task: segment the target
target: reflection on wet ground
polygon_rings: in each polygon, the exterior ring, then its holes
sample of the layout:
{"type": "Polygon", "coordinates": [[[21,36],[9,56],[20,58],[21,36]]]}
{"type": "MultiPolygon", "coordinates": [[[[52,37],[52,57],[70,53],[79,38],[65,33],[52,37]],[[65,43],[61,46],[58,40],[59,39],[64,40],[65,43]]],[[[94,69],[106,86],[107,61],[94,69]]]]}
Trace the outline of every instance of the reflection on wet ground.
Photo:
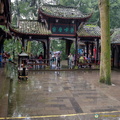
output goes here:
{"type": "MultiPolygon", "coordinates": [[[[11,83],[11,87],[10,91],[9,102],[8,116],[11,117],[20,117],[19,119],[24,116],[28,118],[24,118],[22,119],[29,120],[35,119],[44,120],[91,120],[96,119],[95,113],[97,112],[101,112],[101,117],[98,113],[99,120],[103,120],[105,118],[104,120],[106,120],[109,118],[108,120],[113,120],[116,118],[115,120],[120,120],[120,112],[116,112],[112,113],[111,111],[120,111],[120,97],[116,97],[109,95],[111,94],[106,94],[108,89],[112,90],[113,86],[100,85],[97,81],[99,80],[99,71],[94,71],[96,70],[90,71],[85,71],[81,70],[83,71],[45,71],[29,72],[29,77],[28,81],[22,81],[18,82],[17,80],[13,80],[11,83]],[[105,117],[104,114],[109,115],[117,115],[116,117],[111,116],[105,117]],[[102,113],[104,112],[109,112],[107,113],[102,113]],[[89,114],[84,114],[84,113],[88,113],[89,114]],[[54,115],[58,115],[58,116],[54,116],[54,115]],[[34,116],[33,118],[31,117],[34,116]]],[[[115,87],[120,87],[118,86],[114,86],[115,87]]]]}

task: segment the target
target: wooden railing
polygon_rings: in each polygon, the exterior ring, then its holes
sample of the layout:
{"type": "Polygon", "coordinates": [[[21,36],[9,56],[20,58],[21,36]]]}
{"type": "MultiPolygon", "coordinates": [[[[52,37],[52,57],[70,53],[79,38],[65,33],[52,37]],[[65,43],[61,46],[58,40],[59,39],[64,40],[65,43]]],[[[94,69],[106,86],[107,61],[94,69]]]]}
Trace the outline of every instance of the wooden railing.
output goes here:
{"type": "Polygon", "coordinates": [[[40,69],[44,68],[49,65],[49,59],[28,59],[27,61],[27,65],[29,69],[35,68],[33,69],[40,69]]]}

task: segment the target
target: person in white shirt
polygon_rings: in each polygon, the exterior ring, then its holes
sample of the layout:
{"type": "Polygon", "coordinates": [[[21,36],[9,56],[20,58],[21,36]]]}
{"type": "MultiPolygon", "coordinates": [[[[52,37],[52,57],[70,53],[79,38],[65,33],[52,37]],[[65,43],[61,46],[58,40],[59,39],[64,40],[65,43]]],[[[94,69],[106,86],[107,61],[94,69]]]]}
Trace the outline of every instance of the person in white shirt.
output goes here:
{"type": "Polygon", "coordinates": [[[72,69],[73,67],[73,61],[74,63],[73,59],[74,59],[72,54],[70,53],[68,57],[69,61],[69,69],[72,69]]]}

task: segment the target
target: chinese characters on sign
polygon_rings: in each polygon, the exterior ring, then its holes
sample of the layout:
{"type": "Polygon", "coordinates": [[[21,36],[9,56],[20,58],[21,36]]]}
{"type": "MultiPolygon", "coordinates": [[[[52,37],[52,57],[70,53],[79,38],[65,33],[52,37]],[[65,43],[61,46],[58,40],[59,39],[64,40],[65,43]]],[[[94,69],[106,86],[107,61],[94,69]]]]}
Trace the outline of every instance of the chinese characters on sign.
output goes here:
{"type": "Polygon", "coordinates": [[[52,33],[55,34],[74,34],[75,32],[75,26],[71,25],[52,25],[51,28],[52,33]]]}

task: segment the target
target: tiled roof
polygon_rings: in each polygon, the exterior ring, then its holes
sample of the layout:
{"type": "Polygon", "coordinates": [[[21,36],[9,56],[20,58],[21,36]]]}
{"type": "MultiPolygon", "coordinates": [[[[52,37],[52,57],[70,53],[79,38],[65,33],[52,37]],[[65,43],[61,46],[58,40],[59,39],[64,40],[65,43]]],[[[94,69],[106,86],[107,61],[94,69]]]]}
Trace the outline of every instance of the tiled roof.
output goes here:
{"type": "Polygon", "coordinates": [[[51,34],[51,31],[47,29],[47,27],[43,24],[35,20],[20,20],[19,23],[18,28],[16,30],[22,33],[36,34],[48,35],[51,34]]]}
{"type": "Polygon", "coordinates": [[[113,34],[111,36],[111,43],[120,43],[120,28],[116,28],[118,29],[115,29],[113,34]]]}
{"type": "Polygon", "coordinates": [[[85,37],[89,36],[90,38],[90,36],[93,37],[100,37],[101,35],[101,31],[99,26],[91,25],[83,25],[77,32],[78,36],[85,37]]]}
{"type": "Polygon", "coordinates": [[[89,14],[84,15],[86,14],[82,14],[82,12],[76,8],[74,7],[68,7],[60,5],[43,5],[40,10],[44,13],[50,15],[57,17],[70,18],[85,18],[91,15],[90,14],[88,15],[89,14]]]}

